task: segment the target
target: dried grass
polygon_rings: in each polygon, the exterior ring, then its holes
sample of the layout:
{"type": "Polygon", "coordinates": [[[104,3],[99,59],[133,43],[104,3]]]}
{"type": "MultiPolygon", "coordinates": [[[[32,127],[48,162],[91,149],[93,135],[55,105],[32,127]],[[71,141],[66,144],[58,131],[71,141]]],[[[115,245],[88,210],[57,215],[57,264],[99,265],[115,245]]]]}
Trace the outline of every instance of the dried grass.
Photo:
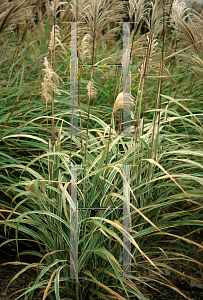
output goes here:
{"type": "Polygon", "coordinates": [[[20,1],[18,0],[14,0],[10,3],[9,4],[6,0],[0,7],[0,11],[2,11],[0,15],[0,33],[5,32],[9,33],[13,31],[16,27],[17,26],[21,26],[19,25],[24,24],[25,20],[29,19],[32,15],[32,10],[36,1],[34,0],[24,0],[20,1]]]}
{"type": "MultiPolygon", "coordinates": [[[[45,73],[42,85],[42,101],[46,103],[52,101],[52,92],[54,92],[59,95],[61,95],[60,91],[57,89],[60,80],[62,81],[60,77],[54,72],[47,59],[47,57],[44,58],[44,63],[45,69],[43,69],[44,73],[45,73]]],[[[54,100],[54,102],[57,102],[57,100],[54,100]]]]}
{"type": "Polygon", "coordinates": [[[92,83],[90,80],[89,82],[86,88],[87,88],[88,92],[88,96],[92,98],[92,97],[96,98],[97,94],[97,90],[96,89],[93,85],[94,80],[92,78],[92,83]]]}
{"type": "Polygon", "coordinates": [[[122,93],[119,93],[115,101],[113,109],[113,115],[118,109],[123,108],[127,110],[131,109],[129,108],[134,105],[134,101],[133,103],[134,98],[131,94],[127,93],[126,93],[120,92],[122,93]]]}

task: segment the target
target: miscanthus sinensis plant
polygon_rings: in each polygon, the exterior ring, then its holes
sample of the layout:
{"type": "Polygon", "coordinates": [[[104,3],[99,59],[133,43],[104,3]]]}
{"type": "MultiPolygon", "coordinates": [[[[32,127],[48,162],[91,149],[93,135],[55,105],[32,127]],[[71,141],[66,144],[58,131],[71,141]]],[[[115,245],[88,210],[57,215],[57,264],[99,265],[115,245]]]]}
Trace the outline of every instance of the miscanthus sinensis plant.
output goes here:
{"type": "Polygon", "coordinates": [[[72,1],[55,1],[43,7],[43,1],[16,2],[3,4],[0,8],[2,14],[1,39],[4,43],[1,52],[2,76],[0,97],[1,105],[1,136],[0,187],[3,196],[0,200],[1,230],[6,239],[0,244],[1,249],[10,244],[16,248],[16,263],[25,267],[15,275],[20,276],[29,268],[35,267],[37,271],[36,280],[23,291],[15,291],[15,299],[26,297],[32,300],[34,291],[40,287],[40,299],[130,299],[149,299],[149,283],[159,283],[188,298],[172,281],[172,273],[174,278],[182,277],[200,284],[202,262],[201,251],[203,247],[193,239],[193,233],[202,230],[202,114],[200,106],[202,102],[201,84],[202,80],[201,33],[201,16],[191,11],[187,21],[183,12],[183,4],[170,1],[109,1],[76,0],[72,1]],[[78,135],[70,137],[70,79],[69,72],[70,26],[62,22],[84,21],[83,25],[78,25],[79,63],[96,65],[91,68],[78,68],[78,119],[78,135]],[[130,233],[123,226],[123,218],[122,209],[125,177],[123,165],[131,165],[130,202],[127,209],[131,212],[131,278],[122,280],[122,235],[130,233]],[[70,276],[70,236],[71,220],[70,207],[75,207],[70,193],[73,188],[71,180],[71,167],[77,164],[78,232],[78,276],[87,278],[78,282],[65,278],[70,276]],[[117,64],[122,66],[122,27],[115,26],[115,21],[121,22],[123,15],[136,22],[131,31],[131,53],[126,52],[126,56],[131,55],[131,92],[123,102],[122,67],[97,67],[101,64],[117,64]],[[131,113],[131,134],[121,135],[122,109],[129,109],[131,113]],[[25,15],[25,23],[18,23],[16,18],[27,6],[33,17],[25,15]],[[21,261],[24,254],[34,255],[36,262],[32,264],[21,261]],[[22,249],[22,243],[36,242],[36,249],[22,249]],[[190,265],[184,273],[179,266],[190,265]],[[21,35],[15,34],[16,26],[21,35]],[[10,37],[10,27],[14,32],[10,37]],[[13,3],[20,5],[14,8],[13,3]],[[34,19],[36,13],[39,19],[34,19]]]}

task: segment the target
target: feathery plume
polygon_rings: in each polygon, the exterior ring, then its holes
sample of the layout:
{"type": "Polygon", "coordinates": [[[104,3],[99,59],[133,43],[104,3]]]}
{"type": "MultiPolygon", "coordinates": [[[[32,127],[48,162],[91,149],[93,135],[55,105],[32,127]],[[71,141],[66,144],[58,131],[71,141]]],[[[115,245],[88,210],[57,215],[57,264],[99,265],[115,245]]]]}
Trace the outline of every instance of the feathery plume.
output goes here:
{"type": "Polygon", "coordinates": [[[59,29],[58,25],[54,25],[56,26],[53,26],[51,33],[50,41],[49,46],[49,48],[51,52],[55,50],[55,49],[59,44],[61,36],[60,35],[60,27],[59,29]]]}
{"type": "MultiPolygon", "coordinates": [[[[30,191],[35,193],[35,184],[36,180],[32,180],[29,184],[26,185],[25,189],[26,191],[30,191]]],[[[38,194],[44,195],[42,192],[41,187],[42,189],[45,185],[45,182],[43,182],[43,183],[39,181],[38,192],[38,194]]]]}
{"type": "Polygon", "coordinates": [[[181,40],[180,41],[179,46],[184,47],[189,45],[193,45],[199,56],[202,50],[202,27],[203,23],[201,15],[198,15],[198,13],[194,11],[187,7],[186,6],[185,2],[178,2],[178,0],[175,0],[173,4],[171,23],[174,27],[176,31],[176,37],[181,40]],[[185,13],[188,12],[189,10],[189,13],[185,13]]]}
{"type": "Polygon", "coordinates": [[[77,3],[76,1],[72,1],[71,6],[71,11],[73,15],[75,20],[77,21],[81,21],[83,14],[83,8],[85,4],[86,6],[87,2],[88,1],[81,0],[77,0],[77,3]]]}
{"type": "Polygon", "coordinates": [[[64,11],[62,18],[62,21],[66,21],[64,22],[71,21],[75,21],[80,22],[85,18],[84,13],[84,7],[85,7],[89,4],[89,0],[80,0],[74,1],[76,0],[70,0],[64,11]]]}
{"type": "Polygon", "coordinates": [[[195,66],[197,67],[194,67],[194,71],[195,70],[199,71],[197,72],[203,74],[203,60],[197,55],[193,53],[192,58],[193,61],[195,65],[199,65],[199,67],[195,66]]]}
{"type": "Polygon", "coordinates": [[[53,0],[51,3],[50,7],[50,11],[53,16],[56,17],[56,13],[59,7],[59,6],[67,4],[67,2],[62,2],[58,0],[53,0]]]}
{"type": "Polygon", "coordinates": [[[113,109],[113,114],[120,108],[130,109],[131,105],[134,105],[134,101],[133,103],[134,97],[129,93],[122,92],[120,93],[119,93],[115,101],[113,109]]]}
{"type": "Polygon", "coordinates": [[[92,84],[90,80],[86,88],[88,91],[88,95],[90,98],[90,91],[91,93],[91,99],[92,97],[96,98],[97,92],[97,91],[95,87],[93,87],[93,83],[94,81],[92,78],[92,84]],[[90,90],[91,88],[91,92],[90,90]]]}
{"type": "Polygon", "coordinates": [[[172,12],[171,16],[174,22],[177,17],[179,18],[183,18],[183,16],[187,8],[186,3],[187,2],[176,0],[173,3],[172,8],[172,12]]]}
{"type": "Polygon", "coordinates": [[[115,16],[117,17],[117,21],[121,20],[123,12],[124,6],[124,4],[119,0],[109,1],[111,0],[90,0],[92,1],[87,1],[87,3],[83,8],[83,15],[86,20],[90,29],[91,35],[95,40],[95,46],[98,47],[101,42],[111,38],[112,33],[114,35],[118,28],[113,28],[111,29],[106,33],[102,35],[102,31],[106,26],[112,22],[115,22],[115,16]]]}
{"type": "Polygon", "coordinates": [[[51,99],[51,94],[49,92],[49,84],[47,79],[45,75],[44,80],[44,82],[42,84],[42,101],[46,103],[46,107],[47,106],[47,102],[50,102],[52,98],[51,99]]]}
{"type": "MultiPolygon", "coordinates": [[[[147,12],[150,2],[148,3],[147,4],[145,0],[129,0],[129,16],[131,21],[133,20],[138,23],[143,19],[147,22],[147,19],[145,17],[145,13],[147,12]],[[135,14],[134,19],[134,20],[133,19],[133,14],[135,14]]],[[[136,27],[136,24],[135,25],[136,27]]]]}
{"type": "Polygon", "coordinates": [[[89,34],[85,34],[85,35],[82,40],[81,43],[81,48],[80,46],[81,52],[81,57],[83,64],[84,62],[87,57],[91,57],[90,52],[91,54],[90,46],[90,42],[92,39],[92,38],[89,34]]]}
{"type": "MultiPolygon", "coordinates": [[[[47,57],[44,58],[44,63],[45,69],[42,70],[45,72],[44,81],[42,84],[42,101],[46,103],[51,101],[52,99],[52,92],[54,92],[59,95],[61,95],[60,91],[56,88],[59,84],[59,80],[63,80],[54,72],[47,59],[47,57]]],[[[54,100],[54,102],[59,102],[56,100],[54,100]]]]}
{"type": "Polygon", "coordinates": [[[137,6],[137,0],[129,0],[129,16],[131,21],[132,21],[133,15],[137,6]]]}
{"type": "Polygon", "coordinates": [[[6,3],[7,1],[0,6],[0,35],[3,31],[8,32],[12,32],[17,25],[24,24],[25,20],[32,16],[32,9],[35,1],[33,0],[24,0],[20,1],[16,0],[14,0],[10,3],[6,3]]]}
{"type": "Polygon", "coordinates": [[[153,4],[152,2],[152,8],[151,25],[151,31],[156,35],[159,34],[157,33],[163,30],[163,18],[166,18],[166,14],[164,14],[164,10],[166,13],[166,6],[165,8],[166,1],[164,0],[155,0],[153,4]]]}
{"type": "Polygon", "coordinates": [[[186,62],[191,64],[193,69],[194,69],[195,72],[199,75],[203,75],[203,61],[198,55],[193,53],[192,55],[189,55],[185,53],[183,54],[179,54],[180,59],[185,62],[186,60],[186,62]]]}

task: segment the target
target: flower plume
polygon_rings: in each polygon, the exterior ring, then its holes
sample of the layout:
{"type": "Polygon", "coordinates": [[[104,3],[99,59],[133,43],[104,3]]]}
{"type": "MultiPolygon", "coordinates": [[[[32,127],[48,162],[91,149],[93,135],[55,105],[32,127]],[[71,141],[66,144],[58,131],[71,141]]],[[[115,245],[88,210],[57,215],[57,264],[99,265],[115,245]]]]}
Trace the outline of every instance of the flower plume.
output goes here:
{"type": "Polygon", "coordinates": [[[49,48],[51,52],[55,50],[55,49],[58,45],[60,41],[61,36],[60,35],[60,30],[59,32],[60,28],[56,25],[54,26],[53,27],[51,33],[50,43],[49,44],[49,48]]]}
{"type": "Polygon", "coordinates": [[[97,90],[96,89],[93,85],[94,80],[92,78],[92,83],[90,80],[86,88],[88,90],[88,94],[89,98],[91,93],[91,97],[94,97],[95,98],[97,94],[97,90]]]}
{"type": "MultiPolygon", "coordinates": [[[[42,84],[42,99],[46,104],[52,100],[52,92],[54,92],[59,95],[61,95],[60,91],[56,88],[59,84],[60,77],[54,72],[47,59],[47,57],[44,58],[44,63],[45,69],[42,70],[45,72],[44,81],[42,84]]],[[[57,102],[56,99],[55,102],[57,102]]]]}
{"type": "Polygon", "coordinates": [[[134,101],[133,103],[134,97],[129,93],[122,92],[120,93],[119,93],[115,101],[113,109],[113,114],[120,108],[130,109],[131,105],[134,105],[134,101]]]}

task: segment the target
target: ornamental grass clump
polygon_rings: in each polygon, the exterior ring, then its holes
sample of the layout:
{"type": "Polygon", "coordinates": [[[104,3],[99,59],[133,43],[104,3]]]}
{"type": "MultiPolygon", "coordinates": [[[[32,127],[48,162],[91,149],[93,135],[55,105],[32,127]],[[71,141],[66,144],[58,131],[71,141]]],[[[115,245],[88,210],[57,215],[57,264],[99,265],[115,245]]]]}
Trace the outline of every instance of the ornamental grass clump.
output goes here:
{"type": "MultiPolygon", "coordinates": [[[[193,294],[180,288],[179,281],[193,285],[202,283],[202,246],[197,232],[202,232],[203,185],[202,168],[203,163],[202,138],[203,134],[202,93],[202,59],[201,16],[190,11],[187,21],[185,17],[188,13],[182,5],[175,11],[172,1],[143,1],[94,0],[52,1],[35,0],[21,3],[16,1],[0,8],[3,17],[0,21],[2,47],[0,54],[1,73],[0,110],[1,138],[0,159],[0,231],[4,239],[0,245],[1,250],[7,245],[16,250],[15,265],[23,266],[4,290],[5,297],[34,299],[34,292],[39,291],[39,298],[44,300],[69,299],[75,300],[104,299],[135,299],[150,300],[152,296],[157,297],[154,291],[173,290],[174,296],[183,299],[193,298],[193,294]],[[78,104],[75,116],[77,134],[71,135],[70,129],[72,113],[70,90],[70,58],[69,54],[72,22],[77,22],[79,51],[77,77],[78,104]],[[28,268],[36,268],[36,279],[23,290],[16,291],[11,296],[9,289],[12,280],[25,274],[28,268]],[[123,278],[122,261],[123,234],[131,242],[129,251],[131,278],[123,278]],[[131,47],[123,54],[123,23],[118,23],[127,20],[139,23],[131,23],[130,32],[131,47]],[[132,120],[130,133],[125,134],[115,134],[126,110],[132,120]],[[71,280],[71,250],[78,253],[78,280],[71,280]],[[123,68],[129,69],[131,79],[130,94],[122,86],[123,68]],[[75,249],[71,237],[74,211],[76,211],[78,245],[75,249]],[[18,22],[17,17],[26,7],[32,10],[32,15],[18,22]],[[130,219],[130,227],[125,226],[123,213],[124,201],[127,205],[127,215],[130,219]],[[32,264],[26,263],[25,255],[32,255],[36,261],[32,264]],[[8,14],[13,8],[13,22],[8,14]],[[36,243],[36,247],[28,247],[30,242],[36,243]],[[127,180],[126,170],[127,166],[130,175],[127,180]],[[9,32],[5,31],[7,26],[13,29],[9,32]],[[122,60],[131,64],[122,65],[122,60]],[[52,147],[49,140],[51,134],[52,147]]],[[[162,294],[163,299],[169,296],[162,294]]]]}

